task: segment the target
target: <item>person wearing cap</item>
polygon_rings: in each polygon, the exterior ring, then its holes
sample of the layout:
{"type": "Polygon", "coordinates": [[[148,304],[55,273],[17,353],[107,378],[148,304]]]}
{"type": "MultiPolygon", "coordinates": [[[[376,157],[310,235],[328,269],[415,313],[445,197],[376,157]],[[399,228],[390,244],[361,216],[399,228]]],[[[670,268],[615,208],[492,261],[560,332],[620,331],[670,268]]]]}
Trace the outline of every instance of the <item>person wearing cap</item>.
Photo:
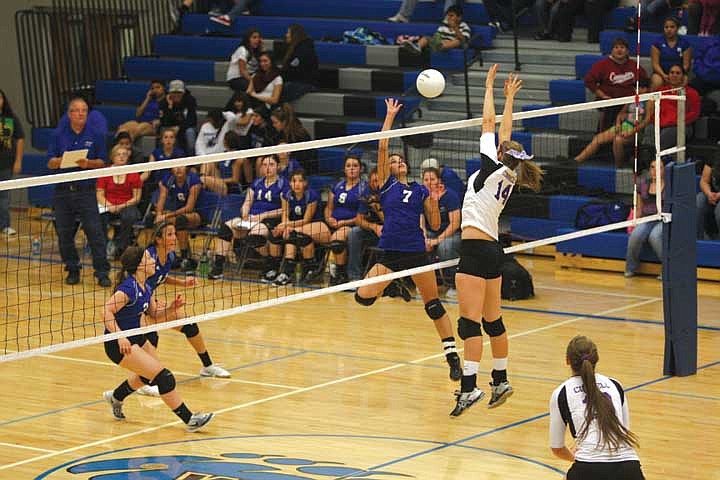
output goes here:
{"type": "MultiPolygon", "coordinates": [[[[598,100],[626,97],[634,95],[636,82],[648,79],[647,73],[642,66],[638,67],[635,61],[628,57],[628,43],[624,38],[618,37],[613,42],[611,52],[609,56],[595,63],[585,77],[584,81],[586,88],[593,92],[598,100]],[[639,71],[639,79],[635,75],[639,71]]],[[[601,114],[599,130],[605,130],[611,126],[622,106],[618,105],[601,109],[601,114]]]]}
{"type": "Polygon", "coordinates": [[[438,160],[434,158],[427,158],[421,164],[421,171],[424,171],[429,168],[433,168],[438,170],[440,174],[440,181],[447,189],[453,191],[458,197],[462,198],[465,193],[465,185],[456,172],[451,168],[440,164],[438,160]]]}
{"type": "Polygon", "coordinates": [[[183,81],[176,79],[169,83],[167,96],[161,101],[159,106],[160,114],[160,127],[172,127],[176,129],[181,144],[184,149],[190,156],[194,155],[195,142],[197,134],[197,103],[195,99],[186,88],[183,81]]]}

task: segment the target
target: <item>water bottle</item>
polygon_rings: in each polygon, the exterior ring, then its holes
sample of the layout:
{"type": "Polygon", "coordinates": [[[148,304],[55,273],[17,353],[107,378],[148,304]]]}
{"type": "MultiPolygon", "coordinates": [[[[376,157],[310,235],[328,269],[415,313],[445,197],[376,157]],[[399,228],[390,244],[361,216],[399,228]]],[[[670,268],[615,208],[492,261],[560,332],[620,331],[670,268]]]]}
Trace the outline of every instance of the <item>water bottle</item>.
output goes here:
{"type": "Polygon", "coordinates": [[[210,262],[207,253],[203,252],[201,256],[199,261],[198,274],[201,278],[207,278],[210,271],[210,262]]]}
{"type": "Polygon", "coordinates": [[[295,265],[294,276],[294,281],[295,285],[299,285],[302,283],[303,273],[302,263],[298,261],[295,265]]]}
{"type": "Polygon", "coordinates": [[[40,255],[41,253],[41,243],[39,237],[35,236],[32,239],[31,243],[31,247],[32,255],[40,255]]]}

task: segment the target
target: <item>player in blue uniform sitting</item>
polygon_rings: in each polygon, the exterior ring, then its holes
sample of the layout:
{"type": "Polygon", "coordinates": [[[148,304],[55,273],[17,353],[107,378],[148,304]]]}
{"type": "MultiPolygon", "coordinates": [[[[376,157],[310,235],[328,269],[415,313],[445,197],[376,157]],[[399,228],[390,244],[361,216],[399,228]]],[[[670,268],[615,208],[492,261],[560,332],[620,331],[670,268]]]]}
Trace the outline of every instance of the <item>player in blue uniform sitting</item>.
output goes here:
{"type": "Polygon", "coordinates": [[[181,261],[183,270],[187,272],[194,272],[197,263],[191,256],[187,230],[196,228],[207,222],[195,208],[202,186],[200,178],[186,167],[176,167],[171,169],[171,174],[166,176],[160,183],[155,220],[156,224],[166,221],[175,225],[179,244],[181,249],[181,261]]]}
{"type": "Polygon", "coordinates": [[[303,170],[296,170],[290,176],[290,188],[282,198],[282,221],[273,231],[273,236],[285,239],[285,268],[274,281],[274,285],[285,285],[290,283],[295,267],[297,247],[301,248],[303,270],[306,278],[312,278],[315,274],[307,268],[315,260],[314,242],[327,243],[330,238],[330,230],[321,218],[321,212],[318,207],[320,200],[319,194],[314,189],[308,189],[307,178],[303,170]]]}
{"type": "MultiPolygon", "coordinates": [[[[131,372],[127,380],[115,389],[103,393],[103,398],[110,406],[115,419],[124,421],[125,417],[122,409],[125,398],[144,385],[156,385],[164,402],[186,424],[188,431],[196,431],[209,422],[213,414],[192,413],[185,404],[175,388],[176,382],[174,376],[159,360],[155,349],[143,333],[105,342],[105,352],[112,361],[131,372]]],[[[185,301],[179,294],[171,304],[161,307],[152,299],[153,287],[147,281],[155,272],[155,261],[150,254],[140,247],[128,247],[121,257],[122,270],[119,274],[115,291],[105,304],[102,315],[106,334],[139,328],[144,322],[157,323],[175,320],[183,317],[182,307],[185,301]]]]}
{"type": "Polygon", "coordinates": [[[278,156],[272,155],[263,158],[261,165],[264,176],[256,179],[247,190],[246,197],[241,209],[241,216],[232,219],[225,223],[219,230],[216,241],[214,264],[208,278],[213,280],[222,278],[225,260],[230,251],[231,243],[234,239],[240,239],[253,237],[253,241],[258,240],[256,250],[260,255],[268,258],[267,267],[260,278],[267,282],[272,282],[278,274],[277,270],[279,266],[282,253],[282,238],[278,239],[272,236],[272,231],[281,222],[282,207],[281,198],[289,188],[287,179],[278,176],[278,156]]]}
{"type": "MultiPolygon", "coordinates": [[[[378,156],[378,175],[380,183],[380,200],[385,219],[378,245],[383,251],[378,261],[369,271],[366,278],[370,278],[386,274],[428,265],[424,235],[420,226],[421,218],[424,213],[430,227],[437,230],[440,225],[440,215],[438,203],[439,192],[429,192],[426,187],[408,179],[408,167],[403,157],[398,154],[388,155],[388,138],[379,141],[378,156]]],[[[432,320],[441,339],[446,360],[450,368],[450,378],[455,381],[459,380],[462,374],[461,363],[457,351],[449,317],[438,297],[438,291],[434,271],[427,271],[411,275],[425,304],[425,311],[432,320]]],[[[390,280],[360,287],[355,294],[356,301],[362,305],[371,306],[382,293],[390,280]]],[[[395,117],[402,106],[394,99],[386,99],[387,111],[382,131],[391,129],[395,117]]]]}
{"type": "Polygon", "coordinates": [[[345,178],[334,185],[330,192],[324,214],[325,221],[332,231],[330,242],[330,248],[334,255],[334,262],[330,271],[330,285],[336,285],[347,281],[347,239],[356,220],[363,196],[367,194],[368,187],[367,183],[361,179],[362,166],[359,159],[349,155],[345,160],[344,165],[345,178]]]}

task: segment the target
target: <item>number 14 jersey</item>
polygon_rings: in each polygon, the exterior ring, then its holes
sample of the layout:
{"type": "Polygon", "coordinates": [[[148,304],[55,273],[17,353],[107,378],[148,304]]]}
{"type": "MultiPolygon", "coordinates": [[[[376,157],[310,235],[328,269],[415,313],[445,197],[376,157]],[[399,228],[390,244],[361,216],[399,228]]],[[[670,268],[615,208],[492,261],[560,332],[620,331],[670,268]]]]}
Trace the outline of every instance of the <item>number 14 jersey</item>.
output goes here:
{"type": "Polygon", "coordinates": [[[517,180],[517,174],[512,170],[497,160],[497,152],[494,133],[483,133],[480,142],[481,162],[480,169],[470,176],[463,203],[461,228],[474,227],[486,233],[494,239],[498,241],[498,224],[499,218],[517,180]]]}

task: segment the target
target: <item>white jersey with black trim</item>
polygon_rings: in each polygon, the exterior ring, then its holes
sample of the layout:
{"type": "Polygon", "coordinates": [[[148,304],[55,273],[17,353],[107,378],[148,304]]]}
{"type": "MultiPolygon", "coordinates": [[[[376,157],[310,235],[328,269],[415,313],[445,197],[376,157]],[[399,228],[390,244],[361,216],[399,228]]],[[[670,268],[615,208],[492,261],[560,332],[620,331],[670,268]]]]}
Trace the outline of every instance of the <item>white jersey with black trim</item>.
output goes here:
{"type": "Polygon", "coordinates": [[[480,169],[471,175],[468,180],[468,184],[463,203],[461,228],[474,227],[486,233],[496,240],[498,239],[498,226],[499,218],[517,180],[517,174],[512,170],[497,160],[497,151],[494,132],[482,133],[480,141],[481,164],[480,169]]]}
{"type": "MultiPolygon", "coordinates": [[[[573,376],[553,391],[550,401],[550,448],[562,448],[565,443],[565,429],[569,428],[572,436],[576,439],[575,460],[585,462],[615,462],[639,460],[636,452],[630,445],[622,444],[618,450],[611,451],[609,446],[599,446],[599,433],[596,421],[592,421],[584,438],[577,438],[577,434],[584,428],[586,407],[586,396],[581,376],[573,376]]],[[[596,383],[602,394],[611,399],[617,417],[624,427],[630,429],[629,410],[624,390],[618,381],[597,373],[595,375],[596,383]]]]}

